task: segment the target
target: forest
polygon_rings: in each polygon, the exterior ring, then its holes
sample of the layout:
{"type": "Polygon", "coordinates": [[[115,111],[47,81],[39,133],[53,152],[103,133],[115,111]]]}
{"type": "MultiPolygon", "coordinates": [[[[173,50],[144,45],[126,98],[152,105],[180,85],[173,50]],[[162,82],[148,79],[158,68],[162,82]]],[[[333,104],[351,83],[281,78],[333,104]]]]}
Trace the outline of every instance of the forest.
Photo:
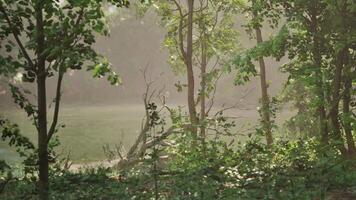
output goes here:
{"type": "Polygon", "coordinates": [[[194,200],[356,200],[356,2],[352,0],[0,0],[0,199],[9,200],[25,199],[92,200],[194,200]]]}

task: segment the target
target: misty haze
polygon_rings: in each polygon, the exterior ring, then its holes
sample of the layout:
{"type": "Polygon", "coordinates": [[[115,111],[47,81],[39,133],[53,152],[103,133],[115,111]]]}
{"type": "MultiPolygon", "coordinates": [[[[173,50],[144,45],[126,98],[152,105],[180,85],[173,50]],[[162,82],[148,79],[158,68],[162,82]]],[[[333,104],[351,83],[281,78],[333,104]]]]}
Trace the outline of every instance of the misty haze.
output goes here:
{"type": "MultiPolygon", "coordinates": [[[[145,82],[143,77],[142,70],[148,67],[147,76],[156,82],[155,87],[160,90],[164,89],[163,93],[166,97],[166,104],[173,107],[184,104],[186,97],[185,92],[178,92],[174,84],[178,82],[186,82],[183,74],[175,75],[167,62],[169,54],[162,44],[166,31],[158,25],[159,19],[152,11],[142,18],[136,16],[133,9],[119,14],[110,20],[110,37],[98,37],[95,47],[101,54],[105,55],[112,64],[114,70],[122,77],[122,85],[112,86],[105,80],[93,79],[90,72],[72,70],[65,77],[63,83],[62,109],[60,115],[60,123],[66,126],[60,129],[58,135],[61,139],[64,151],[70,151],[75,162],[95,161],[105,159],[105,155],[101,146],[107,144],[114,145],[123,142],[131,144],[137,136],[140,128],[140,124],[145,112],[142,97],[145,91],[145,82]]],[[[243,126],[243,130],[253,127],[259,123],[259,115],[257,110],[259,106],[260,90],[258,78],[252,78],[251,82],[241,86],[234,86],[234,72],[225,75],[218,82],[215,106],[219,108],[237,106],[231,109],[228,114],[232,117],[238,117],[237,121],[239,126],[243,126]]],[[[26,136],[36,142],[35,127],[32,126],[31,121],[26,119],[26,114],[19,110],[11,98],[11,94],[7,89],[7,83],[3,79],[1,97],[1,108],[11,120],[17,121],[26,136]]],[[[268,58],[265,63],[270,67],[267,75],[269,81],[271,95],[277,95],[282,89],[287,77],[280,72],[279,67],[282,62],[277,62],[272,58],[268,58]]],[[[255,44],[244,31],[242,18],[238,16],[236,26],[240,34],[241,47],[249,47],[255,44]]],[[[3,156],[10,159],[14,158],[16,154],[6,147],[6,142],[0,145],[4,150],[3,156]],[[11,156],[4,154],[8,152],[11,156]]],[[[55,78],[49,79],[48,92],[50,96],[54,96],[55,78]]],[[[264,33],[267,38],[271,36],[273,30],[267,29],[264,33]]],[[[34,91],[34,87],[23,83],[24,88],[34,91]]],[[[51,105],[51,99],[47,102],[51,105]]]]}
{"type": "Polygon", "coordinates": [[[341,2],[293,0],[261,1],[257,0],[225,1],[206,0],[140,1],[114,0],[105,1],[83,0],[40,1],[0,0],[0,199],[247,199],[356,199],[356,182],[355,57],[354,2],[346,0],[341,2]]]}

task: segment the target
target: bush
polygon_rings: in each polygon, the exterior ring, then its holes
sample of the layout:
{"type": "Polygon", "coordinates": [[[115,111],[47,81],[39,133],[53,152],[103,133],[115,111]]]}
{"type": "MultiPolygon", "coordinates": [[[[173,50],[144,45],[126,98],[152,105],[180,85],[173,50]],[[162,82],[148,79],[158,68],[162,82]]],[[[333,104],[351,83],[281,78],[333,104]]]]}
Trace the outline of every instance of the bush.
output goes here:
{"type": "MultiPolygon", "coordinates": [[[[51,199],[66,199],[70,200],[83,199],[154,199],[218,199],[235,200],[272,199],[291,200],[326,199],[328,192],[337,189],[351,188],[356,186],[356,180],[355,161],[347,160],[340,156],[338,150],[323,146],[315,139],[288,141],[277,141],[273,146],[269,147],[254,138],[243,144],[228,145],[220,140],[209,140],[203,145],[198,143],[193,146],[192,138],[188,134],[175,137],[175,145],[163,151],[169,155],[169,160],[162,166],[157,167],[158,157],[153,151],[148,154],[145,161],[128,171],[118,174],[116,170],[101,168],[84,170],[76,173],[57,168],[52,168],[50,194],[51,199]]],[[[6,186],[4,192],[0,195],[0,199],[37,199],[36,179],[18,178],[10,181],[6,186]]]]}

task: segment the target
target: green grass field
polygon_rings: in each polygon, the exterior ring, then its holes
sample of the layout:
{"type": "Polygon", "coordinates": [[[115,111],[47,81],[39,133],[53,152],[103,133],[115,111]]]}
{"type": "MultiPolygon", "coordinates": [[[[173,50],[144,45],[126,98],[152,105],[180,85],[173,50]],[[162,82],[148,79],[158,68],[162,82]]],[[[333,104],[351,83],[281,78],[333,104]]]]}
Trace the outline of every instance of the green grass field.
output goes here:
{"type": "MultiPolygon", "coordinates": [[[[142,106],[96,106],[94,107],[64,107],[61,111],[59,124],[65,124],[65,128],[60,128],[57,134],[61,140],[61,145],[57,151],[58,153],[67,154],[70,150],[71,154],[71,158],[76,162],[88,162],[98,160],[105,159],[105,155],[102,147],[106,144],[113,145],[121,143],[128,145],[133,142],[139,130],[142,117],[144,113],[142,106]]],[[[4,116],[17,123],[20,127],[22,133],[36,143],[36,134],[35,129],[24,113],[19,110],[8,110],[4,112],[4,116]]],[[[10,149],[6,143],[0,141],[0,159],[4,158],[11,162],[15,162],[19,159],[13,149],[10,149]]]]}
{"type": "MultiPolygon", "coordinates": [[[[71,106],[63,107],[60,112],[60,118],[59,123],[65,125],[65,128],[60,128],[58,134],[61,144],[57,151],[60,155],[67,155],[70,151],[72,160],[76,163],[83,163],[101,160],[106,158],[105,154],[102,147],[107,144],[113,146],[122,143],[127,147],[133,143],[140,130],[142,117],[144,116],[144,108],[140,105],[128,105],[126,106],[71,106]]],[[[35,129],[31,122],[23,111],[19,110],[5,110],[3,115],[20,126],[21,132],[28,137],[36,144],[36,134],[35,129]]],[[[252,125],[258,123],[258,113],[254,110],[234,110],[229,113],[230,116],[235,116],[240,130],[245,130],[252,125]]],[[[4,159],[11,163],[17,163],[19,159],[14,149],[9,148],[6,142],[0,142],[0,160],[4,159]]],[[[53,113],[50,109],[49,116],[53,113]]],[[[280,117],[282,120],[286,117],[280,117]]]]}

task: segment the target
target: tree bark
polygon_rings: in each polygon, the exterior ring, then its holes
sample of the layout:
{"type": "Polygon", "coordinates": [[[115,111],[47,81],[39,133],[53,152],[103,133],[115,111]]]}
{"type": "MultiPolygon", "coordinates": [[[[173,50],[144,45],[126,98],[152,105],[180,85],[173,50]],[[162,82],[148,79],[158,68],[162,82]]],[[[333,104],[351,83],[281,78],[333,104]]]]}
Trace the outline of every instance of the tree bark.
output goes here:
{"type": "MultiPolygon", "coordinates": [[[[261,96],[262,104],[262,121],[263,129],[265,134],[266,140],[268,146],[272,145],[273,141],[272,133],[271,129],[270,110],[270,102],[268,94],[268,86],[266,78],[266,68],[264,58],[261,56],[260,58],[259,56],[260,76],[261,92],[262,98],[261,96]]],[[[263,41],[262,35],[261,31],[259,27],[255,28],[257,44],[261,44],[263,41]]],[[[257,14],[258,13],[254,13],[255,18],[257,14]]]]}
{"type": "Polygon", "coordinates": [[[39,200],[48,200],[49,181],[48,172],[49,168],[48,157],[47,134],[47,114],[46,91],[46,77],[45,58],[43,54],[45,47],[45,40],[43,24],[43,2],[37,1],[35,9],[36,15],[36,37],[37,47],[36,51],[37,59],[37,92],[38,114],[38,146],[39,184],[39,200]]]}
{"type": "MultiPolygon", "coordinates": [[[[349,63],[347,63],[348,57],[348,45],[346,45],[338,52],[336,57],[335,64],[335,73],[333,83],[332,99],[330,113],[330,117],[332,125],[332,129],[334,137],[337,141],[339,143],[338,146],[342,154],[345,156],[347,155],[347,149],[346,149],[344,144],[344,140],[341,133],[341,129],[339,119],[339,110],[340,94],[343,68],[349,63]]],[[[340,38],[342,42],[343,40],[343,36],[348,33],[347,32],[345,20],[345,15],[347,11],[347,5],[346,1],[343,1],[342,4],[341,11],[340,15],[342,16],[341,21],[343,28],[340,29],[340,38]]]]}
{"type": "Polygon", "coordinates": [[[351,157],[356,155],[356,151],[355,142],[353,138],[352,130],[351,121],[352,114],[350,110],[351,97],[352,87],[352,81],[350,68],[348,66],[345,68],[344,79],[344,86],[343,105],[343,124],[345,132],[348,149],[348,153],[351,157]]]}
{"type": "Polygon", "coordinates": [[[207,61],[205,33],[203,33],[203,35],[201,45],[201,83],[200,102],[200,121],[201,125],[200,132],[200,136],[203,143],[205,143],[206,131],[205,123],[206,115],[206,75],[207,61]]]}
{"type": "Polygon", "coordinates": [[[330,110],[330,117],[332,125],[334,138],[339,142],[341,143],[337,145],[340,147],[339,148],[343,155],[346,155],[347,151],[345,148],[343,139],[341,133],[341,129],[339,121],[339,109],[340,93],[342,76],[342,72],[345,62],[346,57],[347,49],[342,49],[338,54],[336,60],[335,69],[335,73],[333,83],[332,102],[331,104],[332,106],[330,110]]]}
{"type": "Polygon", "coordinates": [[[195,103],[194,90],[195,92],[193,65],[193,24],[194,4],[194,0],[187,0],[188,6],[188,15],[187,32],[186,63],[187,70],[188,92],[188,102],[189,116],[191,124],[191,129],[193,136],[194,139],[198,138],[197,137],[197,127],[198,121],[195,103]]]}
{"type": "Polygon", "coordinates": [[[61,67],[62,66],[59,66],[57,84],[55,101],[55,105],[53,114],[53,118],[52,123],[48,131],[47,138],[47,144],[49,143],[52,137],[56,131],[56,125],[57,127],[59,113],[61,97],[61,89],[64,73],[61,67]]]}
{"type": "Polygon", "coordinates": [[[48,171],[49,167],[48,160],[47,134],[47,125],[46,96],[46,81],[45,77],[38,77],[37,81],[38,99],[38,142],[39,176],[39,190],[40,200],[44,200],[48,199],[48,190],[49,186],[48,179],[48,171]]]}

